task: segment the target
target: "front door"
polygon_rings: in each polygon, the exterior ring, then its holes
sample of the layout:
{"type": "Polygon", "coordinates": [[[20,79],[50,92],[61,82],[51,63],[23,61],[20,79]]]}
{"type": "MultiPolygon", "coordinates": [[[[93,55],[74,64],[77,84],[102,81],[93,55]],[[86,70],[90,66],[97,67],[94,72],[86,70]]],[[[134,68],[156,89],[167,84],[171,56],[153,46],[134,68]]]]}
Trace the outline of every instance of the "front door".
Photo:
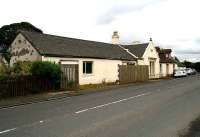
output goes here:
{"type": "Polygon", "coordinates": [[[166,74],[169,75],[169,64],[167,64],[166,67],[166,74]]]}
{"type": "Polygon", "coordinates": [[[150,70],[150,77],[155,77],[155,61],[150,61],[149,72],[150,70]]]}

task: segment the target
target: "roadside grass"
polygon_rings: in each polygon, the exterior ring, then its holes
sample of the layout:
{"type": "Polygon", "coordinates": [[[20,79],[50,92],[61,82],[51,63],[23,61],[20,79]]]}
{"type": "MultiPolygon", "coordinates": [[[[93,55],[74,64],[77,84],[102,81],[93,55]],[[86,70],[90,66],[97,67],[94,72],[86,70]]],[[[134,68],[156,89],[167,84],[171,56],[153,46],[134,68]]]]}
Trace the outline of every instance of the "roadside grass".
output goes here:
{"type": "Polygon", "coordinates": [[[193,121],[190,123],[188,128],[185,132],[179,133],[179,137],[200,137],[200,116],[198,117],[193,121]]]}
{"type": "Polygon", "coordinates": [[[115,83],[102,83],[98,84],[91,84],[81,85],[79,86],[79,90],[91,89],[95,89],[104,88],[108,86],[113,86],[117,84],[115,83]]]}

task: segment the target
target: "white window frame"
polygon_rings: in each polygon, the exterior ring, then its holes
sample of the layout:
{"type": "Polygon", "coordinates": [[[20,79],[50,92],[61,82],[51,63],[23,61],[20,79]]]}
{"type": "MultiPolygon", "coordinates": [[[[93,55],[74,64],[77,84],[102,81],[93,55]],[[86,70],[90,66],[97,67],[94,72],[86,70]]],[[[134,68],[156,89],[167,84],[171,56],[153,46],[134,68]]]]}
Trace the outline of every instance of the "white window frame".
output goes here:
{"type": "Polygon", "coordinates": [[[82,69],[83,74],[86,75],[92,75],[93,73],[93,63],[94,65],[93,61],[83,61],[83,65],[81,66],[85,67],[82,69]],[[87,73],[86,70],[87,65],[85,64],[90,63],[92,64],[91,73],[87,73]],[[85,72],[84,71],[85,68],[85,72]]]}

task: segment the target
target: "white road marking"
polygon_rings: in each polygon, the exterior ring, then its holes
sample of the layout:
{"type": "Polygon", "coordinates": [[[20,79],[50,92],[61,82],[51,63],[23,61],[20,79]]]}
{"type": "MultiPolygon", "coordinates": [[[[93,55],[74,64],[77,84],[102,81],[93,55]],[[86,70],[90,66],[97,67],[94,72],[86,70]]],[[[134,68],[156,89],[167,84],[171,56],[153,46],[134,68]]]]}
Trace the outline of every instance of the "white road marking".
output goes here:
{"type": "Polygon", "coordinates": [[[2,131],[0,131],[0,134],[2,134],[12,131],[16,130],[16,128],[11,128],[13,129],[9,129],[2,131]]]}
{"type": "Polygon", "coordinates": [[[100,105],[86,109],[85,109],[75,112],[77,114],[85,112],[91,110],[100,108],[108,106],[114,104],[118,103],[132,99],[137,98],[143,96],[145,96],[151,93],[146,93],[138,95],[123,99],[108,103],[101,105],[100,105]]]}

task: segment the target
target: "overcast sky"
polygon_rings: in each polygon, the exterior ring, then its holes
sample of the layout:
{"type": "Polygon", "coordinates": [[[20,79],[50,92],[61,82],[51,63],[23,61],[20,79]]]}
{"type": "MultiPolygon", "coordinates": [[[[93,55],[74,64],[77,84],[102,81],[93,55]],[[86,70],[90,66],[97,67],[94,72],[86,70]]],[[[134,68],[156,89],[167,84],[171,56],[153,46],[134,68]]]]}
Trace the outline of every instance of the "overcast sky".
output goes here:
{"type": "Polygon", "coordinates": [[[186,59],[192,61],[200,61],[200,20],[199,16],[200,10],[199,6],[200,2],[199,0],[6,0],[2,0],[0,10],[0,26],[17,22],[26,21],[31,23],[37,27],[41,28],[46,33],[64,36],[98,41],[107,42],[111,42],[111,36],[113,31],[118,31],[120,36],[120,41],[124,43],[131,43],[134,41],[148,42],[150,37],[152,37],[155,44],[164,48],[171,48],[180,59],[186,59]]]}

